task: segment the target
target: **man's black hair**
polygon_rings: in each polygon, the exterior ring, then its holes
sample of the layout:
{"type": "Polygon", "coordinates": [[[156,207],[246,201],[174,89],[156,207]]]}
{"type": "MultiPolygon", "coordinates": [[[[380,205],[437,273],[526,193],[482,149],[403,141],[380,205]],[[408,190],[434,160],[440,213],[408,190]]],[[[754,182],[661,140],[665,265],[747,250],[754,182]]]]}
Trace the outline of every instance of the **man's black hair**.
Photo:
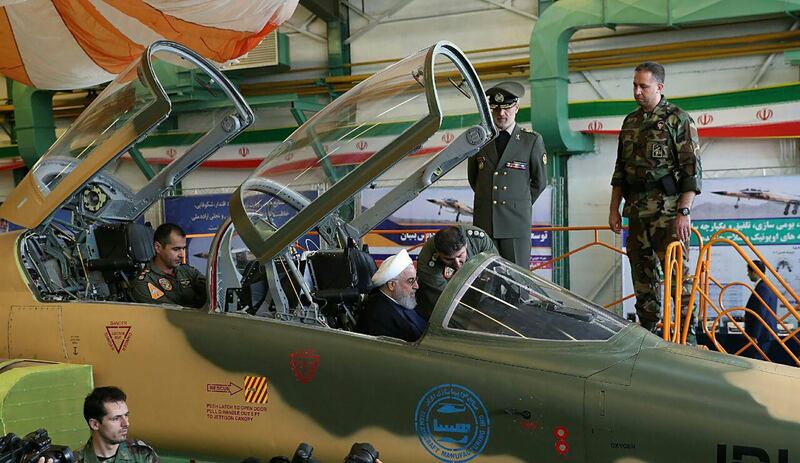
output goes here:
{"type": "Polygon", "coordinates": [[[452,256],[460,250],[466,245],[466,238],[460,227],[451,226],[440,230],[434,235],[434,246],[438,252],[447,256],[452,256]]]}
{"type": "Polygon", "coordinates": [[[648,61],[649,62],[644,62],[635,67],[635,71],[638,72],[643,71],[650,72],[657,82],[663,84],[665,80],[665,70],[663,66],[656,62],[648,61]]]}
{"type": "Polygon", "coordinates": [[[176,224],[168,223],[163,223],[155,230],[154,235],[154,243],[157,242],[161,244],[162,246],[166,246],[170,244],[171,236],[173,232],[177,234],[181,237],[185,237],[186,235],[182,228],[176,224]]]}
{"type": "MultiPolygon", "coordinates": [[[[753,260],[753,266],[754,266],[759,269],[762,273],[766,274],[766,267],[764,263],[762,261],[758,260],[753,260]]],[[[753,271],[752,267],[748,267],[748,271],[753,271]]]]}
{"type": "Polygon", "coordinates": [[[94,419],[101,422],[106,413],[105,403],[125,402],[127,398],[126,394],[120,389],[113,386],[108,386],[104,387],[96,387],[85,399],[83,413],[85,419],[88,425],[90,419],[94,419]]]}

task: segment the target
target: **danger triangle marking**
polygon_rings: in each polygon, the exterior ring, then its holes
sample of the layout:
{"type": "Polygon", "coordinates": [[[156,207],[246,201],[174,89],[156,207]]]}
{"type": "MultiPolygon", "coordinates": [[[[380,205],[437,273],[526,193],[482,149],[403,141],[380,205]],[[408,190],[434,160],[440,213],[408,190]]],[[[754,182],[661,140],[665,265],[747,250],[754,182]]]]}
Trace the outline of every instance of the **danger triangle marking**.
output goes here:
{"type": "Polygon", "coordinates": [[[112,343],[113,347],[117,353],[121,353],[127,342],[128,341],[131,329],[131,326],[106,326],[107,336],[108,340],[112,343]]]}

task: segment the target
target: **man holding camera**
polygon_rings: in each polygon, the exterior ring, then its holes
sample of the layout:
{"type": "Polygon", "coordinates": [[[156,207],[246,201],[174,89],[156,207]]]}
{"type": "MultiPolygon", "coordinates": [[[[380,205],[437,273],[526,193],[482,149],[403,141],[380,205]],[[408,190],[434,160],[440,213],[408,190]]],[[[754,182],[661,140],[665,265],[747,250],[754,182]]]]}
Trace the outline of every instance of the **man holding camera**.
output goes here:
{"type": "Polygon", "coordinates": [[[74,452],[76,463],[160,463],[159,457],[153,449],[143,442],[128,440],[128,434],[129,420],[126,394],[119,388],[111,386],[95,388],[86,398],[84,404],[84,416],[90,429],[90,438],[83,449],[74,452]]]}

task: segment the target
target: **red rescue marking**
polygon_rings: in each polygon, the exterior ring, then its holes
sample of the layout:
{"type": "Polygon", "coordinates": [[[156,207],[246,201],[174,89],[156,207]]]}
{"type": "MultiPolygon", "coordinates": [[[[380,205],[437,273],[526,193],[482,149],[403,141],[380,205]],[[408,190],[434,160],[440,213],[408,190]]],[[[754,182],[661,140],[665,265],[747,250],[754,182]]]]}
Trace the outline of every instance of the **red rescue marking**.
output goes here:
{"type": "Polygon", "coordinates": [[[310,350],[300,350],[290,353],[290,363],[292,372],[295,378],[303,384],[307,384],[313,380],[319,365],[320,356],[314,353],[314,351],[309,349],[310,350]]]}

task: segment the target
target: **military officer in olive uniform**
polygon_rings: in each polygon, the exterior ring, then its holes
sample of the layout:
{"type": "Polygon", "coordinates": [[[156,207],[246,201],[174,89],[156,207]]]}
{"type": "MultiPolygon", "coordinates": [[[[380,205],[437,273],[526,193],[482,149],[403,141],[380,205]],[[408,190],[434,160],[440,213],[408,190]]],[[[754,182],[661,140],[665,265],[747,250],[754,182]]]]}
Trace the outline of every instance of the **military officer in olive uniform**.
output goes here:
{"type": "Polygon", "coordinates": [[[183,263],[186,246],[186,236],[182,229],[174,224],[165,223],[158,227],[154,234],[155,257],[145,267],[134,281],[131,290],[133,300],[137,302],[152,303],[174,304],[186,307],[200,308],[206,303],[206,278],[196,269],[183,263]]]}
{"type": "Polygon", "coordinates": [[[433,237],[427,241],[421,250],[417,260],[417,280],[419,287],[416,293],[417,305],[416,310],[428,320],[440,295],[448,282],[457,271],[471,258],[482,252],[497,252],[493,242],[486,232],[476,226],[463,225],[447,227],[438,231],[433,237]]]}
{"type": "Polygon", "coordinates": [[[95,388],[85,399],[83,413],[90,430],[90,437],[83,449],[77,449],[74,453],[76,463],[159,463],[160,459],[154,450],[142,441],[128,440],[129,419],[126,394],[120,389],[112,386],[95,388]]]}
{"type": "Polygon", "coordinates": [[[514,120],[519,108],[519,100],[524,94],[524,87],[516,82],[501,82],[486,91],[495,123],[500,132],[494,142],[486,145],[468,161],[468,180],[474,192],[474,224],[487,232],[494,241],[501,256],[525,268],[530,268],[532,206],[547,184],[546,167],[547,159],[543,138],[537,133],[520,127],[514,120]]]}
{"type": "MultiPolygon", "coordinates": [[[[634,96],[640,108],[625,117],[619,137],[617,158],[612,179],[612,194],[608,224],[614,232],[620,233],[622,224],[619,207],[623,197],[625,202],[622,214],[629,219],[629,233],[627,247],[636,298],[636,308],[640,323],[645,328],[653,330],[659,321],[661,305],[659,268],[663,269],[666,249],[670,243],[677,241],[683,242],[683,267],[682,308],[685,316],[691,285],[688,275],[688,246],[691,229],[690,211],[694,198],[701,190],[701,168],[697,130],[690,116],[662,95],[665,73],[663,66],[653,62],[645,62],[636,67],[634,78],[634,96]]],[[[693,312],[687,342],[695,343],[693,312]]]]}

